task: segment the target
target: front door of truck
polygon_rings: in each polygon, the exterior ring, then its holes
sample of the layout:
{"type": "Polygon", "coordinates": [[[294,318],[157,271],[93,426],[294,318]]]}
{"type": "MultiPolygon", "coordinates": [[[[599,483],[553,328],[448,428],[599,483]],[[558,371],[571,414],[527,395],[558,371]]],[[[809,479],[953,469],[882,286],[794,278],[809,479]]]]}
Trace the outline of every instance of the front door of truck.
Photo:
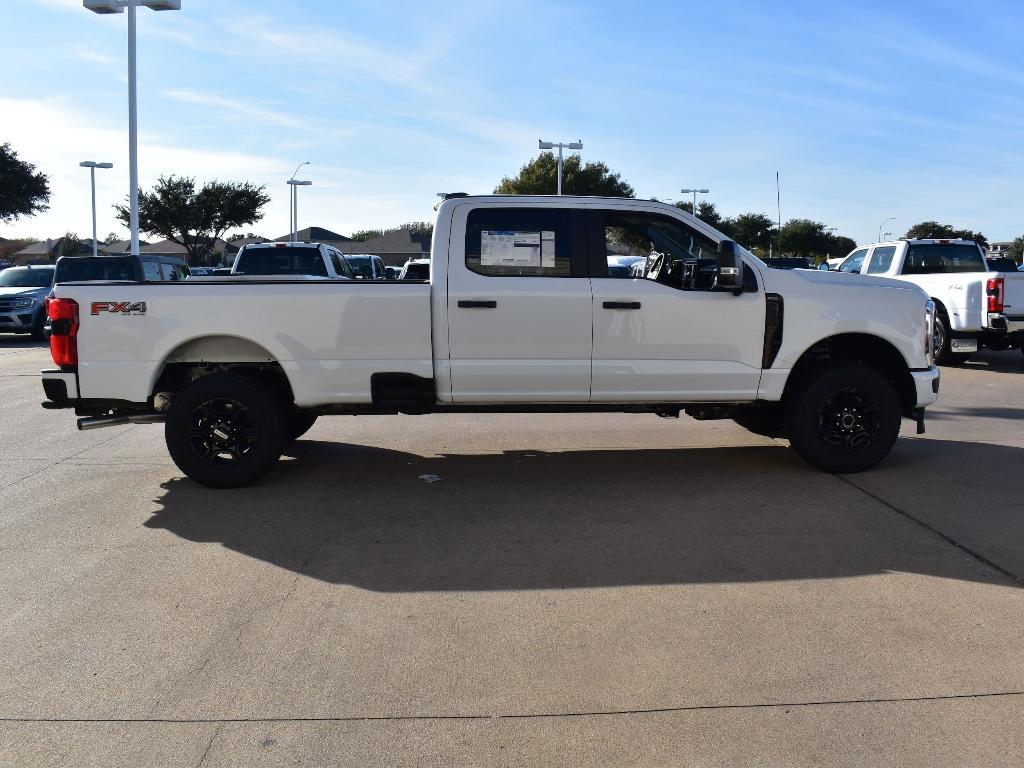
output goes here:
{"type": "MultiPolygon", "coordinates": [[[[765,316],[765,296],[761,287],[737,295],[712,290],[716,267],[717,241],[675,217],[623,208],[588,209],[588,230],[590,234],[590,265],[593,296],[593,337],[592,402],[734,401],[754,399],[760,378],[765,316]],[[629,271],[620,269],[624,261],[644,258],[629,271]],[[671,268],[667,275],[658,268],[664,263],[671,268]]],[[[757,286],[756,275],[747,275],[750,287],[757,286]]]]}
{"type": "Polygon", "coordinates": [[[459,206],[452,219],[452,233],[449,249],[447,297],[449,358],[453,401],[457,403],[587,403],[590,395],[591,357],[591,288],[586,272],[585,214],[583,209],[518,206],[504,201],[492,204],[459,206]]]}

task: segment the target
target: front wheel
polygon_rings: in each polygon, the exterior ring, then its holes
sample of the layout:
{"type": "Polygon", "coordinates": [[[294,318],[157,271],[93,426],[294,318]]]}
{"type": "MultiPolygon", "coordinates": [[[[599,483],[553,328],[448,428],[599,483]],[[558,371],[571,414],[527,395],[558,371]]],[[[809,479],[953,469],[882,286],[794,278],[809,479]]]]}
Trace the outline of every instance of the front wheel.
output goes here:
{"type": "Polygon", "coordinates": [[[318,418],[318,414],[300,410],[288,412],[285,417],[286,435],[286,441],[290,442],[296,440],[310,430],[318,418]]]}
{"type": "Polygon", "coordinates": [[[272,392],[256,381],[230,373],[217,373],[199,379],[180,392],[169,409],[165,425],[165,438],[170,455],[180,470],[197,483],[216,488],[231,488],[249,485],[263,476],[279,458],[284,442],[284,420],[279,402],[272,392]]]}
{"type": "Polygon", "coordinates": [[[801,457],[822,470],[837,473],[853,473],[871,468],[888,454],[898,437],[902,415],[899,399],[893,385],[874,369],[850,363],[834,365],[811,374],[795,392],[786,408],[786,429],[792,446],[801,457]]]}

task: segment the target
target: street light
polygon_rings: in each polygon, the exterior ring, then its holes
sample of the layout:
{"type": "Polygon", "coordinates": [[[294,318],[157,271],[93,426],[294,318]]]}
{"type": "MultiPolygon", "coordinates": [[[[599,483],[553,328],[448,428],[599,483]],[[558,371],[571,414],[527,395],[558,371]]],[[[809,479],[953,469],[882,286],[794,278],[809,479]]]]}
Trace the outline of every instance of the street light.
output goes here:
{"type": "Polygon", "coordinates": [[[880,243],[883,239],[883,235],[882,230],[886,223],[890,221],[894,221],[896,217],[889,217],[884,220],[880,223],[878,231],[879,233],[879,237],[878,239],[880,243]]]}
{"type": "Polygon", "coordinates": [[[87,9],[99,14],[121,13],[127,9],[128,23],[128,78],[129,100],[129,162],[131,255],[139,256],[138,199],[137,138],[137,95],[136,72],[136,7],[141,4],[155,11],[172,10],[180,10],[181,5],[180,0],[83,0],[83,6],[87,9]]]}
{"type": "Polygon", "coordinates": [[[544,150],[550,150],[558,147],[557,180],[557,195],[562,195],[563,165],[563,148],[573,150],[582,150],[583,147],[582,140],[570,143],[550,142],[539,139],[538,144],[539,149],[544,150]]]}
{"type": "Polygon", "coordinates": [[[313,183],[308,180],[298,180],[294,179],[289,179],[287,183],[291,186],[293,221],[294,227],[292,231],[291,242],[297,242],[297,186],[308,186],[313,183]]]}
{"type": "Polygon", "coordinates": [[[97,235],[96,212],[95,173],[95,168],[108,169],[113,167],[112,163],[106,162],[82,161],[79,165],[90,169],[91,185],[92,219],[92,230],[93,256],[97,257],[97,235]]]}
{"type": "Polygon", "coordinates": [[[697,212],[697,194],[709,194],[709,189],[685,188],[680,190],[682,194],[688,194],[692,193],[693,197],[693,204],[692,213],[696,218],[697,212]]]}
{"type": "MultiPolygon", "coordinates": [[[[295,233],[297,229],[295,218],[296,218],[296,203],[297,197],[295,193],[295,185],[290,187],[290,206],[289,210],[290,220],[290,231],[289,240],[295,242],[295,233]]],[[[304,161],[298,165],[287,183],[291,185],[300,169],[304,166],[311,163],[308,161],[304,161]]]]}

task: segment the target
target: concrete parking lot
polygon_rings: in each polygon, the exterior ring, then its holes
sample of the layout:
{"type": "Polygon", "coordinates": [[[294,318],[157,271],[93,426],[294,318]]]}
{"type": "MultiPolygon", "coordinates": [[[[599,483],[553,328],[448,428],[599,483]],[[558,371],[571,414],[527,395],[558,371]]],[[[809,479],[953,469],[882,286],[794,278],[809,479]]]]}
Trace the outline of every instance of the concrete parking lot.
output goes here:
{"type": "Polygon", "coordinates": [[[870,473],[838,478],[812,470],[780,442],[752,436],[729,422],[702,423],[643,415],[447,416],[323,418],[259,487],[215,492],[183,479],[166,454],[159,424],[76,432],[70,413],[43,411],[37,372],[50,361],[44,346],[0,336],[0,766],[462,765],[557,766],[1003,766],[1024,764],[1024,402],[1024,356],[986,353],[964,367],[944,369],[941,398],[920,438],[909,423],[889,460],[870,473]]]}

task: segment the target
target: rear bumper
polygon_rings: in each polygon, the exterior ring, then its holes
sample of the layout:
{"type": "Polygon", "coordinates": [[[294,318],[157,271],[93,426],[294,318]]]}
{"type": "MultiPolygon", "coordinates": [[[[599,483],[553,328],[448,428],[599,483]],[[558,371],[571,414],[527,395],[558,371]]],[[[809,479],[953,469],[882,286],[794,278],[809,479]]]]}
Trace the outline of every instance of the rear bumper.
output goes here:
{"type": "Polygon", "coordinates": [[[916,398],[916,407],[921,409],[937,402],[940,382],[940,375],[939,368],[933,365],[930,369],[910,371],[915,384],[916,398]]]}
{"type": "Polygon", "coordinates": [[[77,374],[73,372],[68,372],[57,369],[48,369],[41,372],[42,383],[47,402],[43,406],[53,408],[74,408],[79,396],[77,382],[77,374]]]}

